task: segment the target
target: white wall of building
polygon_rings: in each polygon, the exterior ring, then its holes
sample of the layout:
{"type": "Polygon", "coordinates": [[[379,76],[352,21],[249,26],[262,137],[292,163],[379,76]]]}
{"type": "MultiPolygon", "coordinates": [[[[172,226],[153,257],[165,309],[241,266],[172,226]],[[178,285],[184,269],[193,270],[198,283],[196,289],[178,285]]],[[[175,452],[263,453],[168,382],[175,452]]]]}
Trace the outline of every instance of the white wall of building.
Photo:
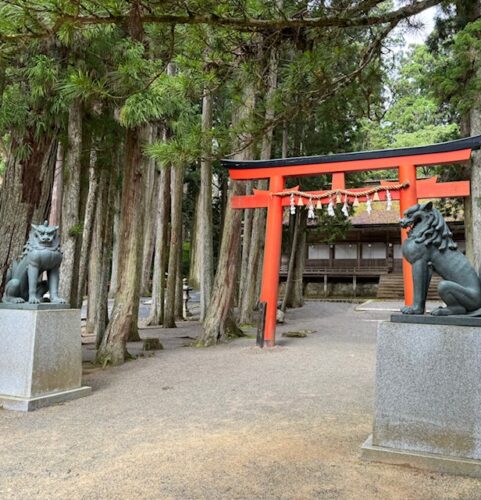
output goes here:
{"type": "Polygon", "coordinates": [[[335,244],[335,260],[352,259],[357,259],[357,245],[353,244],[345,243],[335,244]]]}
{"type": "Polygon", "coordinates": [[[381,242],[376,242],[374,243],[362,243],[362,259],[386,259],[386,244],[381,242]]]}
{"type": "Polygon", "coordinates": [[[308,248],[308,259],[329,259],[329,245],[325,244],[316,244],[314,245],[310,245],[308,248]]]}

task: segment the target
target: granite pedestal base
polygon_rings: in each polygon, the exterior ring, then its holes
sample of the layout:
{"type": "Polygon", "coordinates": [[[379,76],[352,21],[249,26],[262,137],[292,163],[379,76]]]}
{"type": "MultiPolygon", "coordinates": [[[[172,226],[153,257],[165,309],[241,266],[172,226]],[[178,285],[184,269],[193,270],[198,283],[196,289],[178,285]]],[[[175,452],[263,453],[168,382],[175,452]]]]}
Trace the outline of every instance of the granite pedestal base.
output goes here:
{"type": "Polygon", "coordinates": [[[468,326],[382,322],[379,326],[377,344],[376,390],[373,435],[362,447],[361,456],[365,460],[405,465],[443,472],[481,477],[481,328],[468,326]]]}
{"type": "Polygon", "coordinates": [[[90,387],[81,387],[82,363],[80,328],[80,312],[75,309],[42,309],[34,310],[1,308],[0,313],[0,407],[13,410],[30,411],[38,408],[88,395],[91,391],[90,387]]]}

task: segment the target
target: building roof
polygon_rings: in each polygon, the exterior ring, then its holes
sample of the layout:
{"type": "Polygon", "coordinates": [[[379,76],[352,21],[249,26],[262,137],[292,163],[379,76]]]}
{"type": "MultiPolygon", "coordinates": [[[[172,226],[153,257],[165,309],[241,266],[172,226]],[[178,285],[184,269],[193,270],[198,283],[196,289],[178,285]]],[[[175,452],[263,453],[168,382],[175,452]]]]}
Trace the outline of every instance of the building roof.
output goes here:
{"type": "MultiPolygon", "coordinates": [[[[398,200],[393,200],[391,210],[386,210],[386,204],[384,201],[376,202],[372,202],[372,210],[370,214],[367,212],[365,203],[360,203],[360,205],[354,209],[354,213],[349,218],[352,225],[357,226],[368,225],[383,225],[390,224],[399,225],[400,215],[400,208],[398,200]]],[[[464,222],[464,212],[462,209],[457,211],[457,217],[449,216],[444,217],[447,222],[464,222]]],[[[423,200],[424,203],[429,200],[423,200]]]]}
{"type": "Polygon", "coordinates": [[[386,202],[372,202],[372,210],[370,214],[367,212],[365,203],[361,203],[358,207],[353,208],[355,212],[349,218],[352,225],[376,225],[395,224],[399,224],[400,214],[399,201],[393,200],[391,210],[386,210],[386,202]]]}

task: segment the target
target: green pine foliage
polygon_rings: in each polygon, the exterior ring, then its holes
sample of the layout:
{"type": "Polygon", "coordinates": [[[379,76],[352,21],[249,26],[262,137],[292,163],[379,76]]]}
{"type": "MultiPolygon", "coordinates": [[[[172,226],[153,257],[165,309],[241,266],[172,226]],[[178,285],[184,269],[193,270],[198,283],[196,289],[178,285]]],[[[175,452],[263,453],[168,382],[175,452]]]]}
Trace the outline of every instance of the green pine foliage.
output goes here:
{"type": "Polygon", "coordinates": [[[380,149],[396,147],[410,147],[448,141],[459,137],[459,126],[452,118],[452,114],[440,104],[436,94],[436,88],[433,84],[433,74],[437,71],[438,63],[435,54],[431,53],[425,45],[414,46],[401,60],[398,71],[387,81],[385,112],[380,121],[364,120],[363,129],[366,136],[366,146],[370,149],[380,149]]]}

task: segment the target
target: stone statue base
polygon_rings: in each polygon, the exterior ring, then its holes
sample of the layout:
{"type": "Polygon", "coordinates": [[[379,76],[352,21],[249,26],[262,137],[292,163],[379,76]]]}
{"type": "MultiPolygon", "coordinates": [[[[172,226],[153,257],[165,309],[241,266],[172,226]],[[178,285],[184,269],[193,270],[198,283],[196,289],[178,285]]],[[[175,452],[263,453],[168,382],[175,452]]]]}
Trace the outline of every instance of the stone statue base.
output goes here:
{"type": "Polygon", "coordinates": [[[362,447],[361,456],[366,460],[395,464],[410,465],[414,467],[449,473],[481,477],[481,327],[418,323],[382,322],[378,328],[377,350],[376,389],[373,434],[362,447]]]}
{"type": "Polygon", "coordinates": [[[22,303],[0,303],[0,309],[7,309],[30,310],[48,310],[69,309],[71,308],[70,304],[59,304],[47,302],[43,302],[36,304],[31,304],[27,302],[22,303]]]}
{"type": "Polygon", "coordinates": [[[0,407],[13,410],[28,411],[53,404],[85,396],[91,393],[91,387],[81,387],[82,363],[80,328],[80,314],[78,309],[47,309],[43,306],[36,308],[10,308],[4,305],[0,309],[0,407]]]}

